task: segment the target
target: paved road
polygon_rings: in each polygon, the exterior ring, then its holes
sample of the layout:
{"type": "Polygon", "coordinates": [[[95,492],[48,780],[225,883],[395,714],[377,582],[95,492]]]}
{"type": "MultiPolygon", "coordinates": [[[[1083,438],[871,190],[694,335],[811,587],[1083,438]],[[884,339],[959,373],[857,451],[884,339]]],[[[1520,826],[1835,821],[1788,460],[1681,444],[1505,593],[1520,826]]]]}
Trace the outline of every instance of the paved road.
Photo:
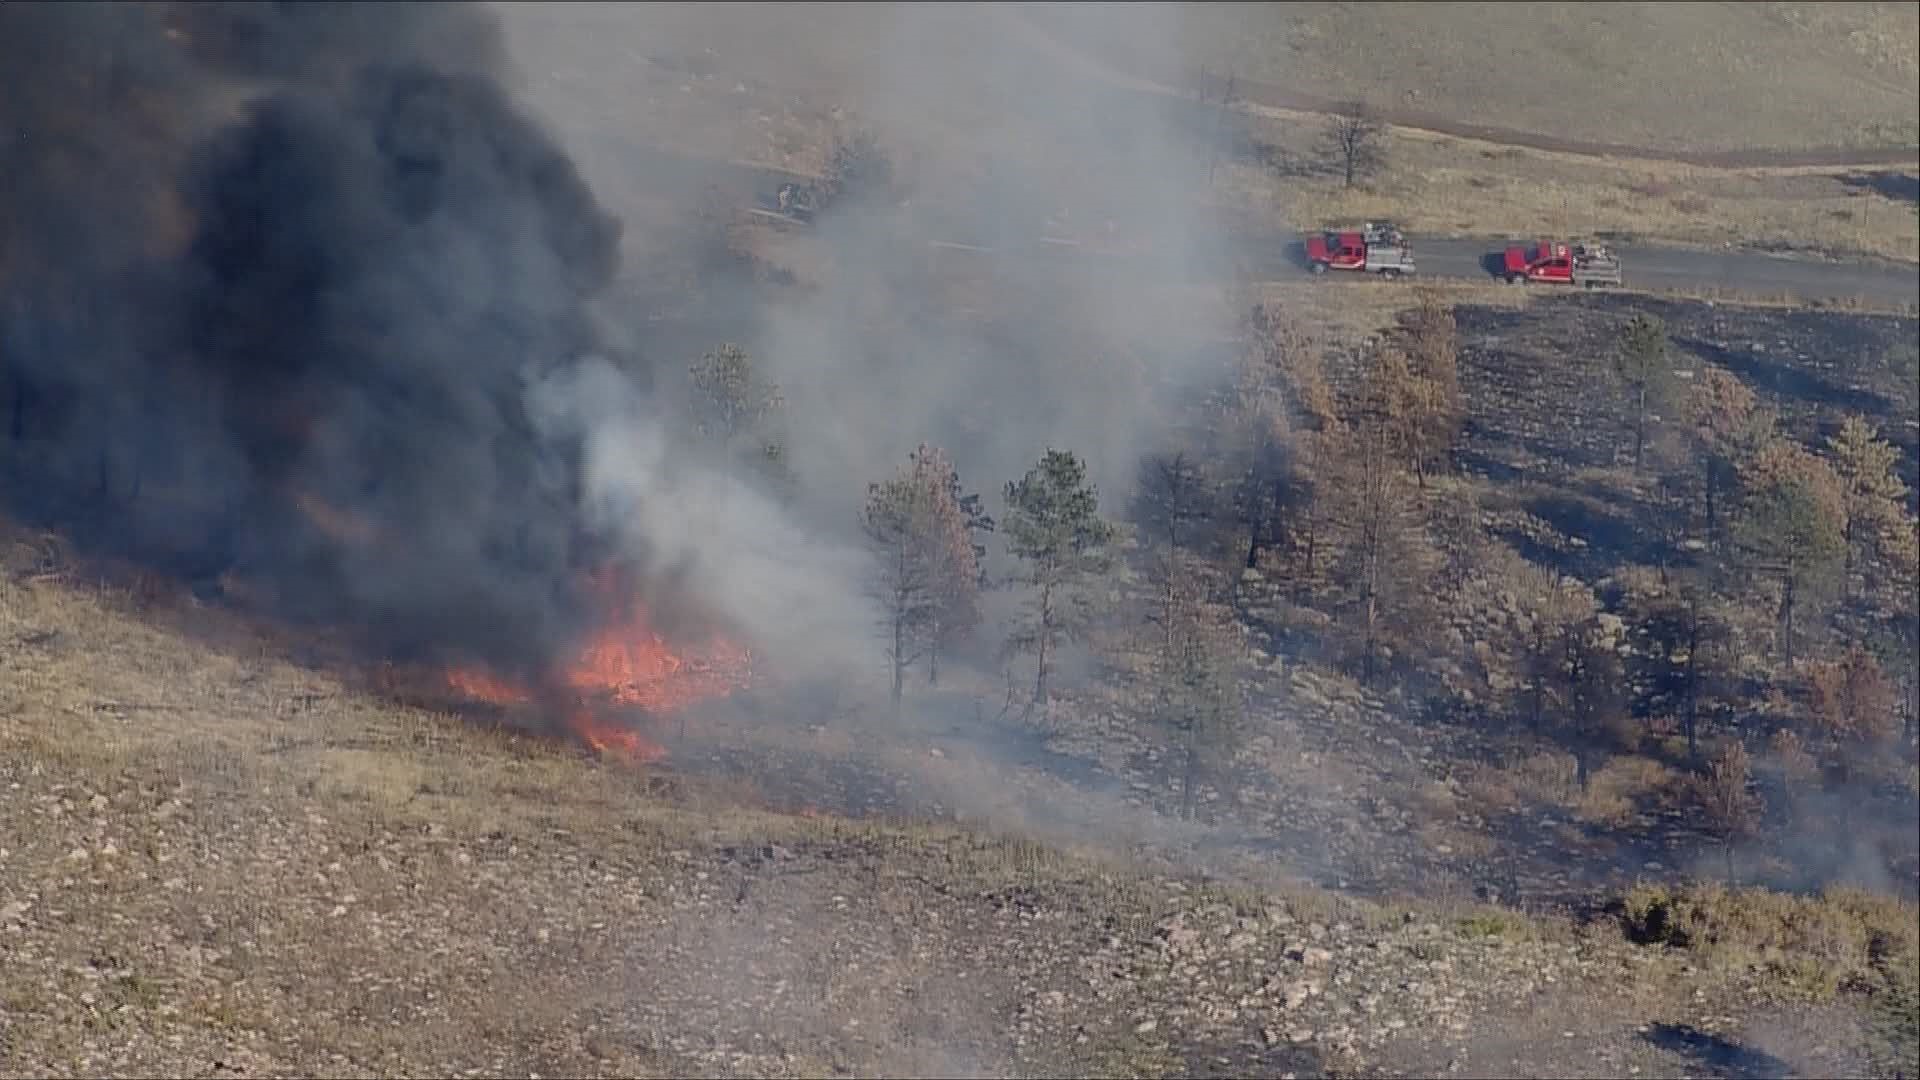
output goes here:
{"type": "MultiPolygon", "coordinates": [[[[1771,299],[1786,294],[1801,300],[1859,298],[1879,305],[1920,304],[1920,267],[1876,261],[1841,262],[1737,250],[1713,251],[1623,243],[1615,244],[1629,288],[1719,290],[1771,299]]],[[[1443,238],[1412,236],[1421,276],[1491,279],[1490,258],[1505,248],[1505,238],[1443,238]]],[[[1261,276],[1277,278],[1304,273],[1299,238],[1283,231],[1243,229],[1236,230],[1246,250],[1259,252],[1255,264],[1261,276]]]]}
{"type": "MultiPolygon", "coordinates": [[[[1629,288],[1713,290],[1764,299],[1861,300],[1876,306],[1920,306],[1920,266],[1867,259],[1843,261],[1742,250],[1704,250],[1615,242],[1629,288]]],[[[1210,234],[1199,238],[1200,247],[1217,257],[1193,260],[1190,265],[1204,272],[1240,266],[1262,281],[1306,276],[1300,236],[1266,225],[1221,214],[1210,234]]],[[[623,140],[618,152],[623,162],[665,179],[675,176],[705,184],[721,183],[744,199],[771,205],[772,195],[783,181],[812,179],[777,169],[743,163],[693,159],[666,149],[623,140]]],[[[957,228],[939,233],[943,250],[965,255],[1103,262],[1123,273],[1141,257],[1103,254],[1067,244],[1049,243],[1036,228],[1031,240],[999,244],[957,228]]],[[[1412,235],[1422,277],[1492,280],[1488,258],[1505,247],[1505,237],[1441,238],[1412,235]]]]}

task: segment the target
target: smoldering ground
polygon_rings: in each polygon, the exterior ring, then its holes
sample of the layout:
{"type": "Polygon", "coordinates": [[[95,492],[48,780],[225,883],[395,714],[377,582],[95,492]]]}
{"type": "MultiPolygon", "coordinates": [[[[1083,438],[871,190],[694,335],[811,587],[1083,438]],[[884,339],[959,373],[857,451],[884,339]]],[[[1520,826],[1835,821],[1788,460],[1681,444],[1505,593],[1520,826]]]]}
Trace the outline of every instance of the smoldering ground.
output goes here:
{"type": "Polygon", "coordinates": [[[598,347],[586,305],[615,275],[621,225],[596,202],[561,149],[511,103],[499,80],[500,36],[485,12],[451,5],[100,5],[7,5],[0,13],[6,228],[0,250],[14,501],[127,553],[203,579],[230,568],[272,585],[282,613],[358,624],[389,654],[447,647],[505,665],[540,664],[584,617],[569,581],[595,548],[582,524],[579,447],[536,430],[525,410],[526,385],[598,347]]]}
{"type": "Polygon", "coordinates": [[[1182,188],[1198,161],[1167,116],[1119,114],[1101,95],[1035,68],[961,8],[880,10],[892,46],[850,77],[863,101],[892,103],[870,119],[883,149],[908,144],[918,110],[963,104],[982,71],[999,79],[998,102],[1021,105],[1011,144],[1061,143],[1065,157],[992,154],[985,199],[948,200],[903,162],[896,189],[822,217],[816,238],[834,268],[812,291],[712,297],[787,397],[795,488],[779,499],[689,454],[675,381],[690,357],[659,350],[636,315],[607,302],[622,247],[671,260],[675,240],[625,236],[553,139],[509,99],[502,38],[488,13],[465,7],[291,5],[7,7],[6,193],[4,378],[10,405],[9,497],[15,508],[204,583],[229,570],[272,586],[281,613],[360,625],[385,655],[475,655],[505,669],[548,665],[593,612],[574,586],[578,571],[619,556],[640,560],[647,604],[670,623],[719,622],[812,681],[882,668],[856,520],[861,499],[924,439],[950,448],[968,486],[990,500],[1050,445],[1076,449],[1090,464],[1109,514],[1124,503],[1138,456],[1159,437],[1164,387],[1197,376],[1193,352],[1165,346],[1167,324],[1197,320],[1165,308],[1164,287],[1205,256],[1182,188]],[[945,271],[923,261],[930,201],[940,229],[1014,238],[1052,227],[1088,240],[1140,241],[1131,260],[994,261],[966,272],[987,281],[986,318],[955,312],[945,271]],[[939,60],[954,32],[981,46],[971,61],[939,60]]]}

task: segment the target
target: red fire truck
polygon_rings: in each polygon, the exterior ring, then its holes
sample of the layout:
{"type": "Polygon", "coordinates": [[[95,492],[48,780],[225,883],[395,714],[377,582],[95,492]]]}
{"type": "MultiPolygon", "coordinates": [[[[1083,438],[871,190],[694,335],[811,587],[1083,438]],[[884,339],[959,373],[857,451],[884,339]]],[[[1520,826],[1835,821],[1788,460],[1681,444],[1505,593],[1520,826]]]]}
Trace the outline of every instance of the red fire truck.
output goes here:
{"type": "Polygon", "coordinates": [[[1306,253],[1310,272],[1321,275],[1330,269],[1376,273],[1388,278],[1414,273],[1416,268],[1411,246],[1397,227],[1389,223],[1368,223],[1353,231],[1329,231],[1307,238],[1306,253]]]}
{"type": "Polygon", "coordinates": [[[1622,285],[1621,263],[1617,256],[1606,247],[1590,244],[1572,244],[1543,240],[1531,245],[1511,245],[1506,248],[1504,259],[1504,277],[1509,284],[1544,283],[1576,284],[1588,288],[1622,285]]]}

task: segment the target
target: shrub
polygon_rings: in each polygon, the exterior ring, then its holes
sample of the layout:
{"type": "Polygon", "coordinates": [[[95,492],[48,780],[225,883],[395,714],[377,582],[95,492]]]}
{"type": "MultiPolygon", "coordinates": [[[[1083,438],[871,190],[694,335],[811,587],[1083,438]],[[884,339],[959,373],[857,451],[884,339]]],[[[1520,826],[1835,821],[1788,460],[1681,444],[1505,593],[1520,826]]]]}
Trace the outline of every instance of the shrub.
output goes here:
{"type": "Polygon", "coordinates": [[[1910,993],[1920,974],[1920,913],[1911,902],[1858,889],[1834,888],[1818,896],[1795,896],[1758,888],[1730,889],[1712,883],[1680,889],[1642,883],[1615,904],[1625,935],[1636,943],[1688,950],[1717,965],[1749,967],[1768,972],[1790,987],[1815,997],[1825,997],[1843,989],[1866,991],[1878,997],[1910,993]]]}
{"type": "Polygon", "coordinates": [[[883,191],[893,183],[894,172],[892,163],[881,148],[877,138],[870,130],[860,129],[837,142],[829,157],[823,185],[826,201],[854,200],[883,191]]]}

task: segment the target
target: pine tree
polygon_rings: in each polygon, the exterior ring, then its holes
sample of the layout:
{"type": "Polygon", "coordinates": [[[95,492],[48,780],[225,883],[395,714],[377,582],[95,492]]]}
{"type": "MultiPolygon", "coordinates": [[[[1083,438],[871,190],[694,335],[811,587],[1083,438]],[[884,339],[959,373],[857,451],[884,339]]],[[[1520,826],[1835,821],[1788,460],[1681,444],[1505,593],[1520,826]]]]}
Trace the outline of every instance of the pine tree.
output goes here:
{"type": "Polygon", "coordinates": [[[1160,717],[1176,738],[1181,766],[1181,816],[1194,817],[1196,794],[1203,779],[1211,777],[1217,783],[1227,774],[1243,733],[1240,690],[1233,669],[1241,642],[1238,628],[1227,605],[1221,602],[1221,582],[1201,560],[1172,549],[1154,564],[1165,603],[1158,616],[1164,631],[1154,653],[1160,717]]]}
{"type": "Polygon", "coordinates": [[[1759,427],[1768,426],[1766,416],[1758,413],[1756,396],[1737,377],[1720,367],[1705,367],[1690,389],[1682,405],[1687,440],[1700,464],[1703,506],[1709,539],[1717,541],[1719,533],[1719,495],[1737,483],[1737,468],[1746,453],[1757,445],[1748,437],[1759,419],[1759,427]]]}
{"type": "Polygon", "coordinates": [[[1907,516],[1904,509],[1907,487],[1894,471],[1899,451],[1878,436],[1872,425],[1859,416],[1847,416],[1838,432],[1828,439],[1829,456],[1842,483],[1845,501],[1843,588],[1849,597],[1856,572],[1866,577],[1870,586],[1883,576],[1875,571],[1884,554],[1897,549],[1907,516]]]}
{"type": "MultiPolygon", "coordinates": [[[[953,495],[958,479],[943,453],[924,444],[911,456],[910,463],[885,483],[871,485],[863,517],[864,530],[875,557],[874,591],[884,610],[891,670],[891,701],[897,710],[902,700],[906,670],[922,656],[933,658],[945,643],[978,623],[977,596],[981,577],[967,513],[953,495]]],[[[937,677],[937,666],[930,669],[930,677],[937,677]]]]}
{"type": "Polygon", "coordinates": [[[1023,564],[1015,580],[1029,590],[1029,602],[1008,640],[1009,652],[1034,655],[1036,666],[1032,706],[1044,705],[1048,695],[1048,680],[1060,646],[1080,638],[1089,626],[1095,605],[1091,587],[1113,564],[1107,547],[1118,537],[1116,526],[1099,516],[1098,496],[1082,462],[1072,452],[1049,449],[1019,481],[1008,483],[1005,492],[1007,508],[1001,523],[1009,552],[1023,564]]]}
{"type": "Polygon", "coordinates": [[[1627,325],[1614,359],[1614,372],[1628,395],[1634,436],[1633,466],[1637,470],[1641,467],[1647,438],[1647,427],[1650,414],[1665,403],[1673,385],[1669,339],[1663,323],[1652,316],[1638,315],[1627,325]]]}
{"type": "Polygon", "coordinates": [[[707,440],[727,468],[741,467],[783,488],[791,485],[785,438],[780,426],[786,403],[779,387],[763,377],[750,353],[736,344],[723,344],[706,353],[688,368],[692,389],[692,410],[697,433],[707,440]]]}
{"type": "Polygon", "coordinates": [[[1737,537],[1753,570],[1773,577],[1779,588],[1778,615],[1781,654],[1788,669],[1793,666],[1796,616],[1808,600],[1818,595],[1840,568],[1845,552],[1846,501],[1841,482],[1825,462],[1785,439],[1775,439],[1749,462],[1742,480],[1744,496],[1737,537]]]}

